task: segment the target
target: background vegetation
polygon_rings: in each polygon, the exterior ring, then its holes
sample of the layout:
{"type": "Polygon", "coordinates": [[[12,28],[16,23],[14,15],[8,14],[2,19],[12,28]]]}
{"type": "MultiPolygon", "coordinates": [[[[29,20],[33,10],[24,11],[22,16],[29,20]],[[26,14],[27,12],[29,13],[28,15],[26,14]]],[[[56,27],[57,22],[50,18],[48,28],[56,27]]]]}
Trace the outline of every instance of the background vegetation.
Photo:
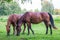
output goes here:
{"type": "MultiPolygon", "coordinates": [[[[0,16],[3,15],[8,15],[16,13],[16,14],[20,14],[26,12],[26,9],[24,9],[22,10],[16,2],[13,2],[13,0],[0,0],[0,16]]],[[[52,3],[52,2],[45,1],[41,0],[41,3],[42,7],[41,11],[48,12],[52,14],[60,14],[60,10],[58,9],[54,9],[54,7],[52,3]]],[[[32,4],[32,1],[30,0],[21,0],[21,3],[24,4],[24,2],[28,1],[29,2],[32,4]]],[[[36,9],[35,8],[35,12],[38,12],[40,10],[36,9]]],[[[32,10],[31,9],[31,11],[32,11],[32,10]]]]}

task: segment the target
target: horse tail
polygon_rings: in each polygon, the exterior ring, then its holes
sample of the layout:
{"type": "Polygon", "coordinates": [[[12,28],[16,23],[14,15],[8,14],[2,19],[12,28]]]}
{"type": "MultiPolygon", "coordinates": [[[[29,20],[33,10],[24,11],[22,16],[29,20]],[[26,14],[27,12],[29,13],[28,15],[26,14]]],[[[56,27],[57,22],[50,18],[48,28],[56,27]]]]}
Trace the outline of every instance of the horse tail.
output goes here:
{"type": "Polygon", "coordinates": [[[57,29],[54,24],[54,21],[52,15],[49,13],[48,13],[50,17],[50,21],[53,28],[56,29],[57,29]]]}

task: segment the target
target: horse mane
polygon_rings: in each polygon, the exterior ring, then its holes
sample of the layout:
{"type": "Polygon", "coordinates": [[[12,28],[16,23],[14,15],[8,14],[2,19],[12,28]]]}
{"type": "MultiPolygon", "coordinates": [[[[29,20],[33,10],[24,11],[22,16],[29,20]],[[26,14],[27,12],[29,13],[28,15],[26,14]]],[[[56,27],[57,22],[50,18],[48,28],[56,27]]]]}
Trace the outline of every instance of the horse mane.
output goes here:
{"type": "Polygon", "coordinates": [[[18,24],[24,21],[25,16],[29,13],[27,12],[24,13],[26,14],[23,14],[19,20],[17,21],[17,25],[18,24]]]}
{"type": "Polygon", "coordinates": [[[21,16],[21,17],[17,22],[17,24],[21,23],[23,19],[23,16],[21,16]]]}

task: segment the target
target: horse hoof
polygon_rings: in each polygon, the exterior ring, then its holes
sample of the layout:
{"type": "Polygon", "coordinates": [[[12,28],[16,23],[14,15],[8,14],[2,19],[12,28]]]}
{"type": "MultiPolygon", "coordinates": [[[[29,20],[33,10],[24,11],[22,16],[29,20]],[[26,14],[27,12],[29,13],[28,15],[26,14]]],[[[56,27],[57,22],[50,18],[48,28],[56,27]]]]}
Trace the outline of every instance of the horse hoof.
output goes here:
{"type": "Polygon", "coordinates": [[[47,36],[47,33],[46,34],[47,36]]]}
{"type": "Polygon", "coordinates": [[[9,36],[11,35],[7,33],[7,36],[9,36]]]}
{"type": "Polygon", "coordinates": [[[20,36],[18,33],[16,36],[20,36]]]}
{"type": "Polygon", "coordinates": [[[20,35],[15,35],[18,36],[20,35]]]}
{"type": "Polygon", "coordinates": [[[34,36],[34,31],[33,34],[34,36]]]}
{"type": "Polygon", "coordinates": [[[9,36],[11,35],[6,35],[9,36]]]}

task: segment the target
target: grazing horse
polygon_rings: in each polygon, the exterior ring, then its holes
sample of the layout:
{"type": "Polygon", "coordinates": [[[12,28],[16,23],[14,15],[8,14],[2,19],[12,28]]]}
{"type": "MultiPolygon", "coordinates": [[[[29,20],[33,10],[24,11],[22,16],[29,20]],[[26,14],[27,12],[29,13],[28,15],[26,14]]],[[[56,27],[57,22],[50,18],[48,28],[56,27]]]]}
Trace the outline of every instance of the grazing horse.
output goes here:
{"type": "Polygon", "coordinates": [[[28,29],[28,36],[30,34],[29,29],[31,30],[34,35],[34,32],[31,27],[31,22],[33,24],[37,24],[41,22],[45,22],[44,23],[46,27],[46,34],[48,34],[48,25],[50,29],[50,34],[52,34],[52,26],[54,29],[58,29],[54,26],[54,22],[51,14],[47,12],[27,12],[18,20],[17,25],[17,29],[16,27],[17,31],[17,34],[15,35],[19,36],[21,30],[21,26],[23,22],[27,23],[28,29]]]}
{"type": "MultiPolygon", "coordinates": [[[[6,27],[7,35],[9,35],[10,31],[10,27],[12,23],[13,29],[13,34],[15,34],[16,30],[16,28],[17,24],[16,24],[19,19],[20,19],[22,15],[14,14],[10,15],[8,18],[6,27]]],[[[24,28],[23,33],[24,33],[26,26],[24,22],[24,28]]]]}

